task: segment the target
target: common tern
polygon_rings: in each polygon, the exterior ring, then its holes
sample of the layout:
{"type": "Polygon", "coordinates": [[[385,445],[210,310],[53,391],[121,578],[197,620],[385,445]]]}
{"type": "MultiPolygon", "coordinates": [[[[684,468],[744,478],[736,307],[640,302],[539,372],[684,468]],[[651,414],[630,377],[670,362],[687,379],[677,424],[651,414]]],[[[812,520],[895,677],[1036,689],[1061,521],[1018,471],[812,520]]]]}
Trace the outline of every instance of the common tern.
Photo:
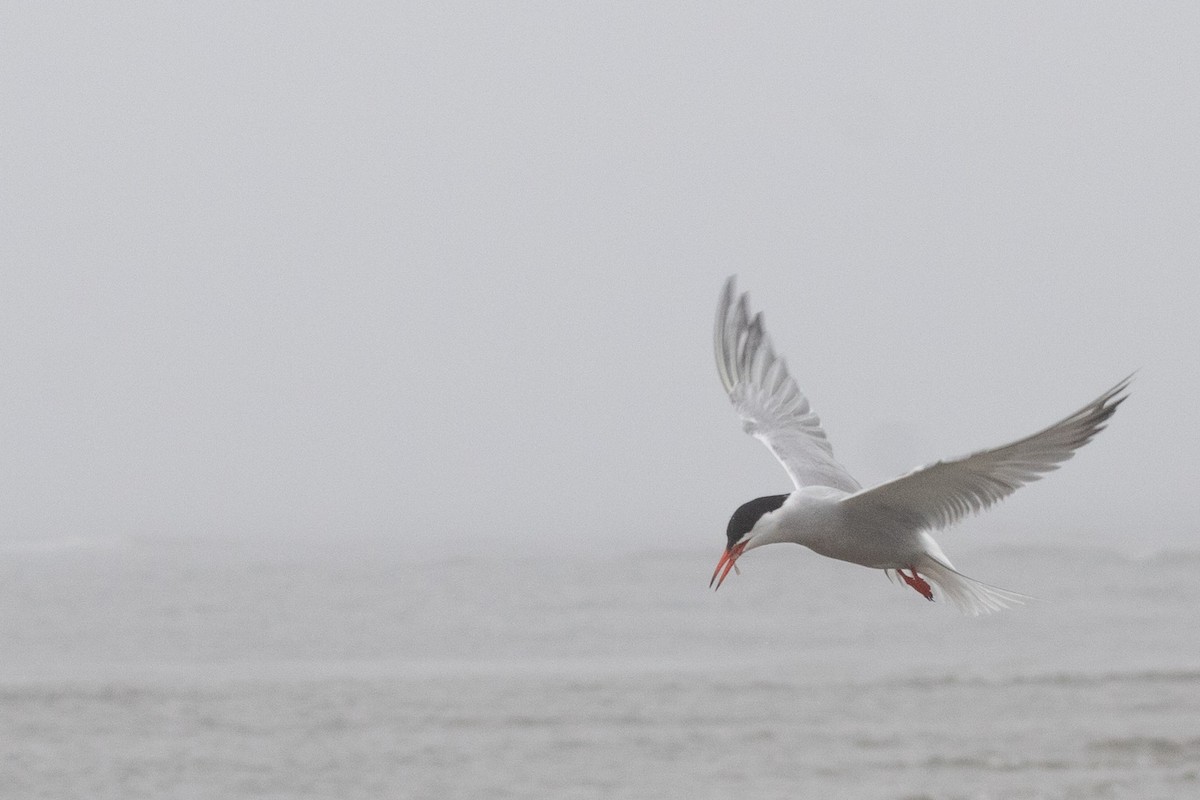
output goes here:
{"type": "Polygon", "coordinates": [[[796,487],[791,493],[755,498],[736,509],[727,526],[727,545],[709,584],[718,589],[744,553],[764,545],[789,542],[804,545],[820,555],[884,571],[890,579],[897,577],[931,602],[937,593],[968,615],[987,613],[1025,601],[1025,596],[980,582],[957,572],[930,532],[948,527],[970,514],[980,512],[1057,467],[1100,432],[1126,396],[1131,375],[1082,408],[1046,429],[1006,445],[927,465],[865,490],[837,461],[819,419],[772,346],[760,313],[751,315],[747,294],[737,295],[735,276],[727,280],[718,306],[715,327],[715,356],[720,379],[747,432],[764,443],[782,464],[796,487]]]}

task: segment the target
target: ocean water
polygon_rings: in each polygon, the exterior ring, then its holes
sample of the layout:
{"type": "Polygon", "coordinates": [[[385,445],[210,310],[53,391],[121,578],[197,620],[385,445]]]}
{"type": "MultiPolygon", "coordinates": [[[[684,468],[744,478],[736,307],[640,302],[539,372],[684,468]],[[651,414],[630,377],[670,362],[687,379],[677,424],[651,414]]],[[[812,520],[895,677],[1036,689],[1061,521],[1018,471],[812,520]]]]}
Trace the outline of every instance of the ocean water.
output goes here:
{"type": "Polygon", "coordinates": [[[130,541],[0,545],[0,798],[49,798],[1200,798],[1200,553],[1177,552],[1136,559],[1092,549],[971,549],[946,541],[960,569],[974,577],[1041,598],[1029,605],[984,618],[966,618],[870,571],[817,558],[800,548],[783,546],[752,552],[718,594],[706,589],[719,549],[616,556],[487,557],[413,561],[376,542],[347,542],[291,548],[223,541],[130,541]]]}

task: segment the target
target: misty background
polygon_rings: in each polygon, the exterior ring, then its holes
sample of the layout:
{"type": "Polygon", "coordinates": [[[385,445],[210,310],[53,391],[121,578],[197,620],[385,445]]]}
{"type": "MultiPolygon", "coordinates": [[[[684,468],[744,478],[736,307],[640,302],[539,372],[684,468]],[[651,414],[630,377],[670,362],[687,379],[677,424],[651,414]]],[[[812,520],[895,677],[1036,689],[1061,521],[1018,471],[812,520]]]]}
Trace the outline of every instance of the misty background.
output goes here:
{"type": "Polygon", "coordinates": [[[744,500],[789,489],[787,477],[763,446],[743,434],[714,373],[711,322],[723,278],[737,272],[850,471],[867,484],[929,461],[1003,443],[1062,418],[1137,368],[1131,396],[1106,432],[1063,469],[945,539],[951,556],[962,542],[1096,544],[1135,554],[1196,545],[1200,262],[1200,7],[1184,4],[836,4],[248,4],[55,6],[7,3],[0,17],[0,542],[33,548],[65,541],[214,536],[289,542],[372,536],[420,556],[463,551],[721,549],[727,517],[744,500]]]}

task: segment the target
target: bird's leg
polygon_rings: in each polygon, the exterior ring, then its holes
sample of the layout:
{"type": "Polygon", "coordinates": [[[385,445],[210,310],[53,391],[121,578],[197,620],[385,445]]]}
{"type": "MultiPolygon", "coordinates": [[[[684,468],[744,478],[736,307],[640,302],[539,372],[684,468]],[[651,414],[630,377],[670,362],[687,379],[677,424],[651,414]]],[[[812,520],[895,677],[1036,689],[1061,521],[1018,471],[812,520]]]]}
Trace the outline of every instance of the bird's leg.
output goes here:
{"type": "Polygon", "coordinates": [[[896,573],[901,577],[903,581],[930,601],[934,600],[931,588],[927,581],[917,574],[916,570],[910,567],[909,570],[911,576],[905,573],[903,569],[895,569],[896,573]]]}

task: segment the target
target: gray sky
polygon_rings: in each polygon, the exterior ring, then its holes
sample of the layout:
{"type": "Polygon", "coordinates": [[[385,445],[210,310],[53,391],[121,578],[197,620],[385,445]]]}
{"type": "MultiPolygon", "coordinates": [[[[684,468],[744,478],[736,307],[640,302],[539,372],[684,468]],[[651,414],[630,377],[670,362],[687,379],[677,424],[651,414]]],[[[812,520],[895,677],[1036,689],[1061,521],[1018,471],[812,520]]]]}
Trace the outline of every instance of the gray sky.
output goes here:
{"type": "Polygon", "coordinates": [[[314,536],[383,535],[419,553],[502,549],[721,546],[727,517],[743,500],[788,489],[787,478],[766,450],[743,433],[716,379],[710,350],[712,314],[724,276],[737,272],[852,473],[869,483],[927,461],[1001,443],[1059,419],[1139,367],[1132,398],[1075,461],[944,540],[950,553],[964,541],[1098,543],[1134,552],[1197,544],[1200,321],[1200,7],[1193,4],[775,4],[477,4],[208,4],[86,8],[7,3],[0,11],[0,536],[12,539],[177,535],[314,536]]]}

